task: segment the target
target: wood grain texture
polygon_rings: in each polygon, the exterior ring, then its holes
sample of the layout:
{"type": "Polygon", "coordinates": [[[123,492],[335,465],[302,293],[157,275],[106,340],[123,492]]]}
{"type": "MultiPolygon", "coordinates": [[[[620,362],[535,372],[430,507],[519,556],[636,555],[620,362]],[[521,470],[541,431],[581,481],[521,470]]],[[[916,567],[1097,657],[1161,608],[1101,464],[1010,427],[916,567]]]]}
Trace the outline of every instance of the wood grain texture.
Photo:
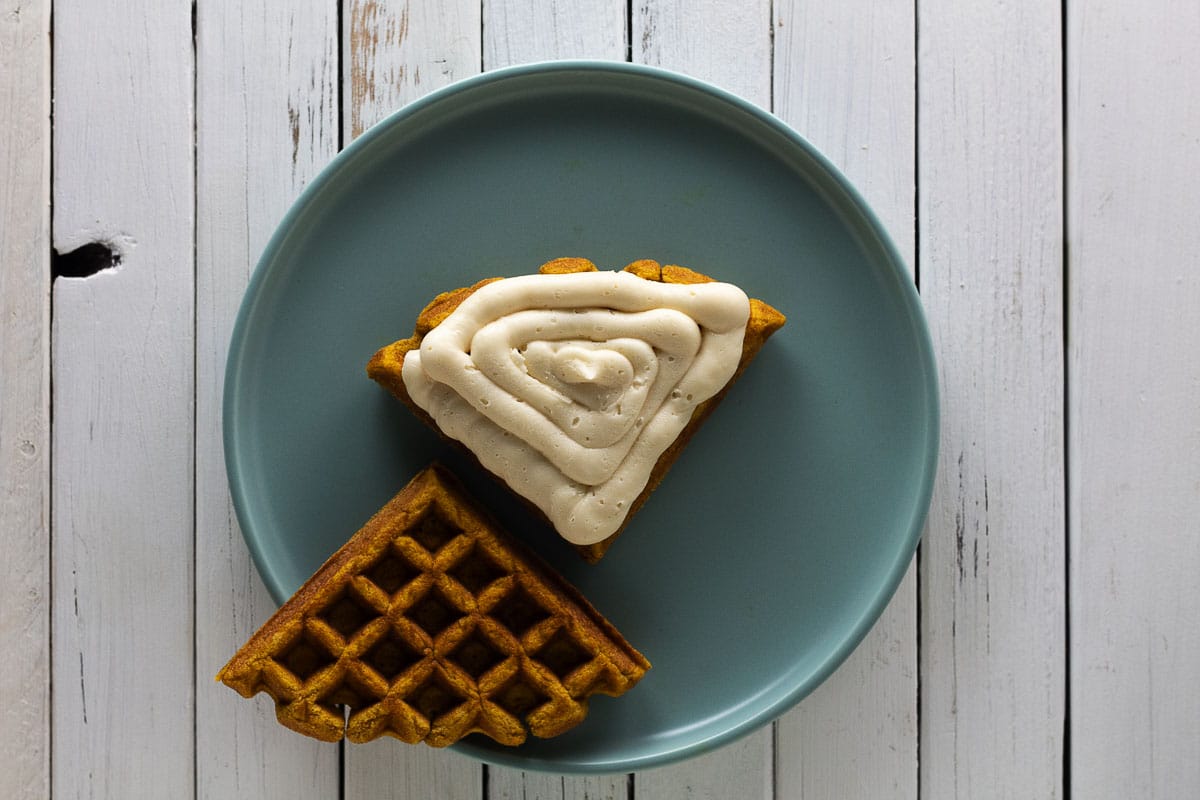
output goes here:
{"type": "Polygon", "coordinates": [[[482,768],[479,762],[450,750],[439,750],[423,745],[411,745],[385,738],[371,743],[345,746],[344,791],[343,800],[378,800],[382,798],[436,798],[440,800],[483,800],[483,783],[482,768]]]}
{"type": "Polygon", "coordinates": [[[675,70],[715,84],[767,109],[771,108],[772,45],[771,0],[746,0],[735,7],[707,0],[632,0],[631,58],[635,62],[675,70]]]}
{"type": "Polygon", "coordinates": [[[1196,688],[1200,658],[1200,535],[1200,348],[1199,197],[1195,181],[1200,172],[1200,98],[1195,87],[1200,68],[1200,4],[1167,1],[1141,6],[1098,0],[1069,5],[1067,119],[1068,140],[1070,512],[1071,784],[1079,798],[1194,798],[1200,790],[1200,693],[1196,688]]]}
{"type": "Polygon", "coordinates": [[[920,783],[922,798],[987,797],[1062,797],[1065,660],[1065,545],[1062,272],[1062,153],[1060,5],[1027,0],[1007,4],[929,0],[919,4],[918,35],[920,284],[938,357],[943,409],[940,464],[921,561],[921,636],[920,783]]]}
{"type": "Polygon", "coordinates": [[[0,797],[32,800],[49,796],[50,653],[49,649],[50,579],[49,550],[50,500],[50,267],[50,1],[27,3],[7,0],[0,2],[0,108],[7,110],[0,126],[0,552],[5,553],[0,566],[0,738],[0,797]]]}
{"type": "MultiPolygon", "coordinates": [[[[915,16],[913,0],[841,2],[837,0],[776,0],[775,7],[775,112],[821,150],[856,186],[884,224],[909,266],[915,262],[915,16]]],[[[917,613],[915,568],[910,568],[886,610],[861,645],[821,687],[777,723],[776,798],[917,798],[917,613]]]]}
{"type": "Polygon", "coordinates": [[[631,779],[629,775],[606,776],[566,776],[528,772],[513,769],[489,766],[488,800],[630,800],[631,779]]]}
{"type": "Polygon", "coordinates": [[[223,458],[221,406],[224,368],[233,322],[251,271],[274,228],[300,190],[338,150],[338,21],[336,0],[248,4],[226,0],[201,0],[197,8],[197,41],[196,472],[196,597],[197,795],[202,798],[257,798],[336,797],[340,780],[338,748],[297,735],[276,723],[272,702],[262,694],[249,703],[212,679],[218,669],[276,609],[251,561],[231,506],[223,458]]]}
{"type": "Polygon", "coordinates": [[[456,80],[478,73],[481,67],[481,8],[479,0],[347,0],[343,35],[345,132],[347,141],[410,101],[456,80]]]}
{"type": "MultiPolygon", "coordinates": [[[[391,112],[437,88],[481,71],[481,8],[478,1],[454,0],[350,0],[346,5],[342,35],[344,120],[347,140],[359,134],[391,112]]],[[[436,797],[451,800],[480,800],[482,796],[482,768],[479,763],[449,751],[403,745],[393,741],[382,741],[366,746],[344,746],[344,800],[372,800],[383,797],[436,797]]]]}
{"type": "Polygon", "coordinates": [[[852,181],[882,222],[912,271],[915,253],[915,144],[916,138],[915,3],[911,0],[851,0],[774,0],[774,112],[813,144],[852,181]]]}
{"type": "MultiPolygon", "coordinates": [[[[756,0],[740,5],[736,14],[715,3],[688,2],[684,0],[635,0],[632,9],[632,61],[686,73],[735,93],[764,108],[771,108],[771,17],[769,0],[756,0]]],[[[696,759],[634,775],[635,795],[640,800],[665,800],[669,798],[737,797],[749,800],[773,796],[773,726],[768,726],[733,744],[696,759]]]]}
{"type": "Polygon", "coordinates": [[[675,765],[634,773],[634,796],[639,800],[715,800],[772,798],[774,794],[772,768],[773,755],[771,726],[763,730],[736,741],[718,750],[675,765]]]}
{"type": "Polygon", "coordinates": [[[193,794],[193,347],[194,255],[193,64],[191,10],[189,3],[60,0],[55,5],[54,39],[53,240],[60,254],[97,240],[109,244],[121,263],[88,278],[57,278],[53,290],[52,570],[53,574],[52,703],[52,791],[56,797],[187,797],[193,794]]]}
{"type": "Polygon", "coordinates": [[[555,59],[589,58],[620,61],[625,59],[627,51],[626,4],[624,0],[551,0],[547,2],[531,3],[526,0],[483,0],[483,62],[486,69],[494,69],[515,64],[555,59]]]}

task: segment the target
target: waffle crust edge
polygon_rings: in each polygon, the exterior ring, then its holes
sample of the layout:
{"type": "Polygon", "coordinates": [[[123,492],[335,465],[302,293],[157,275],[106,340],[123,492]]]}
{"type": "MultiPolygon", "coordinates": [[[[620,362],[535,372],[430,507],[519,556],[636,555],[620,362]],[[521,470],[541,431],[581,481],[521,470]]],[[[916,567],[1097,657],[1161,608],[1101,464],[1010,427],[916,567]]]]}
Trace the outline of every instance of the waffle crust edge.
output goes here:
{"type": "Polygon", "coordinates": [[[651,665],[575,588],[493,521],[445,468],[435,464],[422,471],[359,530],[255,633],[216,677],[246,698],[265,691],[274,699],[278,721],[288,728],[323,741],[369,741],[384,735],[441,748],[477,731],[507,745],[521,744],[529,733],[542,738],[558,735],[583,721],[592,694],[621,695],[639,681],[651,665]]]}

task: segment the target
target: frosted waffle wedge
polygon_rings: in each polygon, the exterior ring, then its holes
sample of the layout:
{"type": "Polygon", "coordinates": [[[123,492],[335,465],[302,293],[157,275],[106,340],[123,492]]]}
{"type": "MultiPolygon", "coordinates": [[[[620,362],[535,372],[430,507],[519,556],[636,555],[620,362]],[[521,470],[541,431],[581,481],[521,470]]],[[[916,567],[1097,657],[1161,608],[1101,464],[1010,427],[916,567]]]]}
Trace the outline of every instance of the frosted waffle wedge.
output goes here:
{"type": "Polygon", "coordinates": [[[365,742],[385,735],[441,748],[478,731],[505,745],[519,745],[531,734],[543,738],[561,734],[584,720],[591,694],[621,695],[637,683],[651,665],[571,586],[504,532],[467,496],[456,478],[435,464],[421,472],[318,570],[250,639],[216,677],[247,698],[265,690],[275,701],[278,721],[289,728],[320,740],[365,742]]]}
{"type": "Polygon", "coordinates": [[[646,260],[633,262],[618,272],[602,272],[586,258],[560,258],[542,265],[537,275],[490,279],[436,296],[418,316],[413,335],[380,348],[368,362],[367,373],[445,439],[462,448],[561,534],[588,562],[598,562],[663,479],[690,440],[774,332],[787,321],[779,311],[733,287],[683,267],[646,260]]]}

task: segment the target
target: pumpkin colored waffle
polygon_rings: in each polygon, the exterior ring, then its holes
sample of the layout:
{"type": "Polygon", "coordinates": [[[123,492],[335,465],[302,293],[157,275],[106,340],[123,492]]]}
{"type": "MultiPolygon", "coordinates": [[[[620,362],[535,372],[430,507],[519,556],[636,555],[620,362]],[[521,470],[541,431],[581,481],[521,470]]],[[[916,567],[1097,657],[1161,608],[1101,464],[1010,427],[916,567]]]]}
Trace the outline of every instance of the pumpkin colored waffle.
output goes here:
{"type": "MultiPolygon", "coordinates": [[[[749,316],[743,340],[741,357],[733,376],[718,393],[696,406],[688,423],[673,442],[658,458],[642,491],[629,505],[629,510],[619,528],[606,538],[592,544],[573,545],[582,557],[590,563],[598,562],[621,534],[640,508],[661,482],[690,439],[755,357],[768,338],[785,323],[786,319],[780,312],[760,300],[751,299],[749,316]]],[[[485,285],[499,279],[490,277],[470,287],[457,289],[438,295],[419,315],[412,336],[382,347],[367,364],[367,374],[408,407],[418,418],[479,463],[475,453],[454,439],[445,435],[431,416],[415,402],[407,390],[402,374],[405,355],[420,346],[425,335],[445,320],[468,297],[485,285]]],[[[662,265],[650,260],[639,260],[623,269],[646,280],[677,284],[695,284],[713,281],[709,277],[680,266],[662,265]]],[[[561,258],[546,263],[539,269],[542,274],[558,274],[596,271],[597,267],[590,261],[580,258],[561,258]]],[[[522,496],[534,514],[552,524],[532,502],[522,496]]]]}
{"type": "Polygon", "coordinates": [[[278,720],[289,728],[320,740],[365,742],[385,735],[441,748],[477,731],[505,745],[521,745],[529,733],[542,738],[561,734],[584,720],[591,694],[621,695],[636,683],[651,665],[570,585],[498,527],[445,468],[434,465],[422,471],[342,547],[252,636],[216,677],[247,698],[265,690],[275,701],[278,720]]]}

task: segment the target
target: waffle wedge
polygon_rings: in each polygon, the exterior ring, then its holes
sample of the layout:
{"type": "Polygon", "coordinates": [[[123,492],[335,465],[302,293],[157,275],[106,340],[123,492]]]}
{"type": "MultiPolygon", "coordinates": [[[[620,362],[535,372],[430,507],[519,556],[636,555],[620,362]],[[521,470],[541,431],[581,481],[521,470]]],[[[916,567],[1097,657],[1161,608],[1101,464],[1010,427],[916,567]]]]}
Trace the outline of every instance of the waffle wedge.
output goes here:
{"type": "Polygon", "coordinates": [[[385,735],[442,748],[478,731],[505,745],[519,745],[531,734],[542,738],[559,735],[584,720],[591,694],[621,695],[639,681],[650,665],[574,588],[499,528],[444,468],[434,465],[422,471],[342,547],[251,637],[216,677],[247,698],[265,690],[275,701],[278,721],[289,728],[320,740],[365,742],[385,735]]]}
{"type": "MultiPolygon", "coordinates": [[[[600,560],[660,483],[702,423],[716,407],[772,334],[786,322],[785,317],[763,301],[750,299],[749,315],[741,345],[741,356],[731,377],[717,393],[695,406],[686,425],[653,463],[644,486],[628,503],[622,520],[614,532],[597,541],[573,545],[581,556],[592,564],[600,560]]],[[[367,374],[413,411],[416,416],[453,444],[467,452],[484,470],[488,469],[476,452],[440,427],[438,422],[413,398],[403,374],[406,355],[420,347],[427,334],[445,321],[473,294],[499,278],[490,278],[471,286],[443,293],[428,304],[418,317],[413,335],[385,346],[376,352],[367,365],[367,374]]],[[[623,270],[645,280],[667,284],[697,284],[713,282],[711,278],[680,266],[663,266],[649,259],[630,263],[623,270]]],[[[580,258],[562,258],[544,264],[540,269],[541,274],[560,274],[598,271],[593,262],[580,258]]],[[[556,525],[521,488],[508,483],[508,488],[528,503],[532,511],[551,525],[556,525]]],[[[573,490],[580,494],[587,493],[589,486],[584,483],[575,485],[573,490]]],[[[533,488],[539,491],[546,481],[529,481],[533,488]]],[[[506,478],[489,469],[504,484],[506,478]]],[[[556,481],[562,476],[548,470],[556,481]]],[[[509,463],[501,457],[498,463],[509,463]]],[[[564,485],[571,482],[563,476],[564,485]]]]}

